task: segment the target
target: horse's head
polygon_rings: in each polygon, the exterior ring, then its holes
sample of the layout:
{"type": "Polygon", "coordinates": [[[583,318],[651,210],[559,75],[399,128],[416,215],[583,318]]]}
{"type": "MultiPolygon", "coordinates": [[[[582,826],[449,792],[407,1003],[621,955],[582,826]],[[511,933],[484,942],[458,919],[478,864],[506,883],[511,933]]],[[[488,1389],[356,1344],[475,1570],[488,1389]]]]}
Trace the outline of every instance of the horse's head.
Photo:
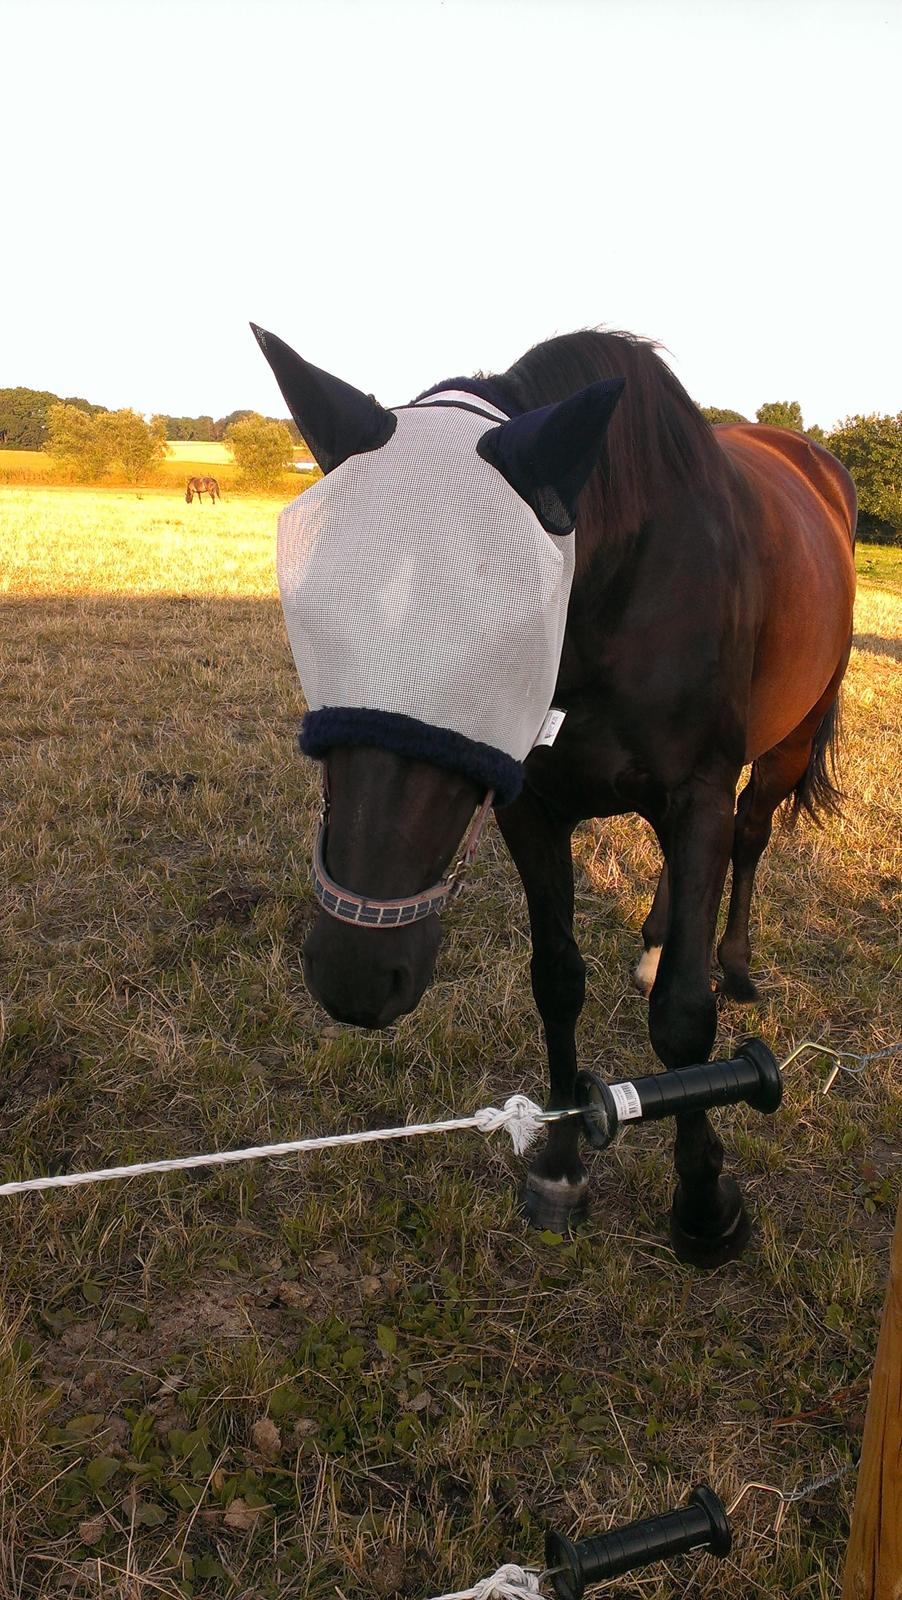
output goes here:
{"type": "Polygon", "coordinates": [[[187,503],[191,505],[193,498],[193,484],[191,480],[189,480],[186,486],[186,491],[185,498],[187,503]]]}
{"type": "MultiPolygon", "coordinates": [[[[559,404],[513,417],[479,393],[447,387],[394,411],[305,362],[272,334],[253,328],[296,422],[325,476],[281,513],[277,571],[289,638],[310,708],[301,731],[301,748],[325,763],[327,810],[314,861],[314,884],[321,909],[304,953],[305,971],[311,990],[338,1020],[379,1028],[415,1007],[430,979],[440,938],[438,912],[448,897],[449,867],[471,817],[492,802],[511,803],[522,781],[522,765],[544,721],[555,687],[574,563],[573,534],[577,496],[596,463],[621,383],[600,381],[559,404]]],[[[475,846],[474,828],[464,844],[466,857],[475,846]]]]}
{"type": "Polygon", "coordinates": [[[334,747],[325,759],[330,818],[317,852],[314,883],[322,904],[304,950],[304,971],[310,990],[337,1021],[382,1028],[416,1006],[431,978],[441,937],[440,894],[431,903],[427,892],[440,884],[471,818],[483,800],[485,791],[463,776],[382,749],[334,747]],[[381,926],[338,919],[335,910],[355,916],[361,899],[391,919],[381,926]]]}

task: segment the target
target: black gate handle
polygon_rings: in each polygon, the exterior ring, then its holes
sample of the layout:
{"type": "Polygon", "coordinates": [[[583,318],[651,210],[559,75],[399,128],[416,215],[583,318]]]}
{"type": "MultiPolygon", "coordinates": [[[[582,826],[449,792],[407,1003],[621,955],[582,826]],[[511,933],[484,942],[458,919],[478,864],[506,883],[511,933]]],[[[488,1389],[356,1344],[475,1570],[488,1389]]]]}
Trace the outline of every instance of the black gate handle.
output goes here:
{"type": "Polygon", "coordinates": [[[603,1150],[614,1140],[623,1122],[656,1120],[690,1110],[735,1103],[744,1101],[763,1113],[773,1113],[782,1102],[783,1081],[775,1056],[759,1038],[745,1039],[732,1059],[714,1061],[609,1085],[589,1069],[579,1071],[576,1080],[576,1104],[581,1109],[584,1134],[591,1146],[603,1150]]]}
{"type": "Polygon", "coordinates": [[[707,1485],[699,1485],[690,1495],[687,1505],[683,1508],[635,1522],[595,1537],[587,1537],[573,1543],[563,1535],[548,1531],[545,1543],[546,1566],[558,1600],[582,1600],[586,1585],[598,1583],[658,1561],[696,1549],[704,1549],[719,1557],[728,1555],[732,1541],[725,1505],[707,1485]]]}

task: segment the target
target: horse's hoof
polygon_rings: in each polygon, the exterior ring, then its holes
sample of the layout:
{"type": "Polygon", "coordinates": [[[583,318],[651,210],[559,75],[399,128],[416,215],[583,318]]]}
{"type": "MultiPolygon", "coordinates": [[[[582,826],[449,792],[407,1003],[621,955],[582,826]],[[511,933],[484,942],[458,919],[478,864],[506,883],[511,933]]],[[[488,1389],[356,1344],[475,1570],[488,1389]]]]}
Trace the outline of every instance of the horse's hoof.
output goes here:
{"type": "Polygon", "coordinates": [[[584,1178],[576,1182],[565,1179],[550,1179],[533,1172],[528,1172],[521,1194],[521,1204],[531,1228],[549,1230],[563,1234],[585,1221],[588,1211],[588,1180],[584,1178]]]}
{"type": "Polygon", "coordinates": [[[759,1002],[760,996],[758,988],[747,973],[724,972],[717,983],[717,991],[726,998],[740,1004],[753,1004],[759,1002]]]}
{"type": "Polygon", "coordinates": [[[676,1256],[681,1262],[705,1270],[715,1269],[741,1256],[751,1236],[752,1224],[738,1183],[731,1177],[720,1177],[717,1188],[717,1204],[712,1215],[700,1224],[697,1216],[692,1216],[690,1229],[684,1187],[680,1183],[675,1192],[670,1214],[670,1238],[676,1256]]]}

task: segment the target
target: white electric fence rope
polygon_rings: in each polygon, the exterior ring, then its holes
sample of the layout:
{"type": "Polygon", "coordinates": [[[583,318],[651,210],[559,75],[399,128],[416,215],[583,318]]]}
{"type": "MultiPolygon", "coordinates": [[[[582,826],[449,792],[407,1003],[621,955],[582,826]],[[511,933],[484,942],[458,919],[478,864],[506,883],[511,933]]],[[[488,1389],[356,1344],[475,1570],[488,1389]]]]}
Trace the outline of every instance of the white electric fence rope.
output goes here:
{"type": "MultiPolygon", "coordinates": [[[[413,1137],[430,1133],[442,1133],[475,1129],[487,1135],[506,1127],[510,1133],[516,1154],[523,1155],[547,1123],[582,1114],[578,1107],[546,1112],[526,1095],[514,1094],[507,1099],[503,1108],[489,1107],[479,1109],[470,1117],[298,1140],[113,1167],[104,1169],[0,1183],[0,1196],[64,1188],[151,1174],[206,1167],[344,1146],[413,1137]]],[[[822,1091],[827,1094],[840,1070],[856,1076],[868,1062],[902,1053],[902,1041],[868,1054],[839,1051],[816,1041],[804,1041],[779,1065],[782,1072],[807,1051],[818,1051],[833,1058],[836,1064],[822,1091]],[[847,1061],[857,1062],[858,1066],[846,1066],[847,1061]]]]}
{"type": "Polygon", "coordinates": [[[505,1128],[510,1133],[517,1155],[523,1154],[536,1137],[547,1118],[541,1107],[524,1094],[514,1094],[507,1099],[503,1108],[485,1107],[466,1117],[337,1135],[330,1135],[192,1156],[145,1162],[96,1170],[9,1182],[0,1185],[0,1196],[31,1191],[64,1188],[149,1174],[191,1169],[220,1164],[242,1162],[265,1157],[280,1157],[302,1152],[412,1137],[424,1134],[474,1129],[488,1135],[505,1128]]]}
{"type": "Polygon", "coordinates": [[[527,1600],[541,1594],[539,1577],[538,1573],[515,1564],[506,1564],[490,1577],[480,1580],[472,1588],[434,1597],[433,1600],[527,1600]]]}

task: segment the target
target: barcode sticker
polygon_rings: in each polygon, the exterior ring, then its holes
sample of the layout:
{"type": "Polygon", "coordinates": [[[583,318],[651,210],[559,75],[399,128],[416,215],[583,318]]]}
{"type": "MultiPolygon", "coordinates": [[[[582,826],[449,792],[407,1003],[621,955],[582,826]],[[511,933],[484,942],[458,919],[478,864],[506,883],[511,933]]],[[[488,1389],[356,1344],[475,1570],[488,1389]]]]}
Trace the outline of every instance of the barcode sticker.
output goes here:
{"type": "Polygon", "coordinates": [[[621,1121],[642,1119],[642,1109],[639,1095],[633,1083],[628,1081],[610,1085],[618,1115],[621,1121]]]}
{"type": "Polygon", "coordinates": [[[566,711],[552,706],[534,743],[534,748],[538,746],[551,746],[555,741],[566,715],[566,711]]]}

